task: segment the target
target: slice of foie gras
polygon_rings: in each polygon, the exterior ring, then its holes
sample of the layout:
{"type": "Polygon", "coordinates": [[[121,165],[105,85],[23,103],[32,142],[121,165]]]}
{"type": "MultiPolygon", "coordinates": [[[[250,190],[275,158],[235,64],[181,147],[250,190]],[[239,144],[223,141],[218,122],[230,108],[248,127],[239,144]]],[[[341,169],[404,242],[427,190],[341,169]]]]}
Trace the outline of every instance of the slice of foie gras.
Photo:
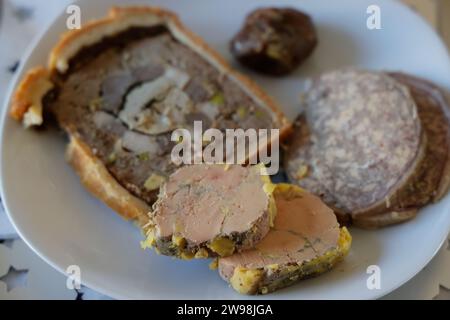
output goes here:
{"type": "Polygon", "coordinates": [[[330,269],[348,253],[351,243],[351,237],[346,228],[340,228],[333,211],[323,203],[320,199],[297,186],[286,184],[278,184],[274,190],[274,194],[277,211],[274,226],[263,240],[256,245],[254,249],[232,255],[218,260],[218,267],[220,275],[224,280],[228,281],[235,290],[242,294],[265,294],[290,285],[303,278],[309,277],[320,274],[330,269]]]}
{"type": "Polygon", "coordinates": [[[227,256],[245,249],[251,248],[267,234],[273,221],[276,209],[272,193],[274,186],[267,175],[262,175],[265,169],[263,165],[244,167],[239,165],[203,164],[182,167],[172,174],[166,183],[161,187],[159,197],[150,214],[150,223],[146,231],[147,238],[142,247],[154,247],[159,253],[184,259],[213,257],[218,256],[227,256]]]}

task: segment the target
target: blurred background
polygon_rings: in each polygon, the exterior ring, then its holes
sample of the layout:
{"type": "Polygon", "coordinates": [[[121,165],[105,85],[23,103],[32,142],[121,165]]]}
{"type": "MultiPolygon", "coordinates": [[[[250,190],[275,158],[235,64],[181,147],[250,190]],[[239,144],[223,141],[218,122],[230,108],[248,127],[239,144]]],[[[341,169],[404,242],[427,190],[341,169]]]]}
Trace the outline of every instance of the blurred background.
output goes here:
{"type": "Polygon", "coordinates": [[[405,3],[411,7],[419,13],[440,33],[442,37],[445,41],[448,47],[450,47],[450,1],[446,0],[401,0],[405,3]]]}

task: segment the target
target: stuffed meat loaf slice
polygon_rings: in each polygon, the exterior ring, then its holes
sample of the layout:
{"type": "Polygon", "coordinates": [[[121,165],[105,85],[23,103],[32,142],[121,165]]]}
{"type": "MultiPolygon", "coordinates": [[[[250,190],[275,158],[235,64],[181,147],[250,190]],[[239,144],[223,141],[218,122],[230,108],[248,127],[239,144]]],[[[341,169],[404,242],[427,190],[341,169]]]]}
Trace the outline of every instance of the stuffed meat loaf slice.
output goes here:
{"type": "Polygon", "coordinates": [[[151,205],[156,199],[159,187],[177,167],[171,162],[170,154],[174,144],[171,140],[171,132],[177,128],[191,129],[195,120],[202,121],[203,130],[214,127],[221,130],[237,128],[280,129],[281,138],[288,131],[289,124],[275,103],[252,82],[234,71],[198,37],[187,30],[173,13],[158,8],[142,7],[112,8],[107,18],[88,23],[79,30],[72,31],[65,35],[51,52],[48,69],[40,67],[30,71],[19,86],[11,107],[11,116],[29,126],[41,125],[44,120],[43,113],[54,116],[57,122],[69,135],[68,160],[75,168],[87,188],[126,218],[145,220],[151,205]]]}
{"type": "Polygon", "coordinates": [[[266,172],[264,166],[260,165],[248,167],[236,165],[193,165],[180,168],[171,175],[168,180],[161,188],[158,200],[154,205],[150,217],[150,223],[145,227],[147,238],[142,247],[153,247],[159,253],[184,259],[203,258],[214,256],[227,256],[245,249],[251,248],[265,236],[273,224],[273,220],[276,213],[272,193],[274,186],[267,175],[261,175],[266,172]]]}
{"type": "Polygon", "coordinates": [[[320,274],[330,269],[345,257],[351,247],[351,237],[346,228],[340,228],[333,211],[328,207],[317,197],[294,185],[278,184],[273,192],[277,209],[274,225],[265,238],[252,249],[223,258],[219,258],[218,265],[220,276],[231,284],[236,291],[243,294],[265,294],[290,285],[302,279],[320,274]]]}

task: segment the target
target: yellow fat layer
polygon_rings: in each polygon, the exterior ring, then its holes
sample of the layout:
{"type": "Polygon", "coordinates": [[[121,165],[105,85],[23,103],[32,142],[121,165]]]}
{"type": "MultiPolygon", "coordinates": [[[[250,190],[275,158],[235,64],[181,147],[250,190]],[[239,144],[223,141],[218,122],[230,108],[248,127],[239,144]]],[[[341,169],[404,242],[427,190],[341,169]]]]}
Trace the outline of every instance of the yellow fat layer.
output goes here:
{"type": "Polygon", "coordinates": [[[184,248],[186,244],[186,241],[183,237],[174,235],[172,237],[172,242],[175,247],[177,247],[184,248]]]}
{"type": "Polygon", "coordinates": [[[211,270],[215,270],[218,269],[218,259],[216,258],[214,259],[213,259],[209,265],[209,269],[211,270]]]}
{"type": "Polygon", "coordinates": [[[145,240],[143,241],[141,241],[141,248],[144,249],[150,248],[153,247],[156,242],[156,237],[155,239],[154,231],[153,229],[149,229],[147,233],[147,236],[145,240]]]}
{"type": "Polygon", "coordinates": [[[276,187],[273,193],[276,194],[285,194],[291,192],[289,193],[296,194],[301,194],[307,192],[307,191],[300,187],[296,185],[285,183],[280,183],[275,185],[276,187]]]}
{"type": "Polygon", "coordinates": [[[209,249],[216,253],[220,256],[225,257],[223,256],[228,256],[233,254],[235,250],[235,243],[231,240],[227,238],[223,237],[216,237],[211,243],[207,245],[209,249]]]}
{"type": "Polygon", "coordinates": [[[195,257],[197,259],[201,259],[208,258],[209,256],[208,251],[206,249],[202,248],[196,252],[195,257]]]}
{"type": "MultiPolygon", "coordinates": [[[[270,227],[273,227],[274,225],[275,218],[277,213],[277,209],[275,201],[273,194],[276,189],[277,189],[278,185],[273,184],[271,180],[269,175],[261,175],[261,178],[264,183],[263,187],[263,191],[265,192],[269,199],[269,208],[268,206],[269,215],[270,227]]],[[[257,165],[261,171],[266,172],[267,172],[265,166],[261,163],[257,165]]]]}
{"type": "Polygon", "coordinates": [[[260,281],[264,275],[264,271],[259,269],[248,269],[241,267],[237,267],[234,271],[233,275],[230,280],[231,286],[238,292],[242,294],[252,294],[256,293],[257,288],[260,281]]]}
{"type": "Polygon", "coordinates": [[[265,268],[249,269],[242,267],[236,267],[230,280],[230,283],[234,290],[242,294],[257,294],[255,293],[265,294],[278,288],[276,282],[269,285],[267,285],[273,289],[269,290],[266,286],[260,287],[261,284],[266,271],[272,271],[279,270],[283,276],[289,278],[292,282],[303,278],[307,276],[318,275],[327,271],[343,259],[348,253],[351,246],[352,238],[346,227],[341,227],[338,242],[338,246],[334,249],[330,250],[324,254],[300,265],[296,265],[282,266],[275,264],[270,265],[265,268]]]}

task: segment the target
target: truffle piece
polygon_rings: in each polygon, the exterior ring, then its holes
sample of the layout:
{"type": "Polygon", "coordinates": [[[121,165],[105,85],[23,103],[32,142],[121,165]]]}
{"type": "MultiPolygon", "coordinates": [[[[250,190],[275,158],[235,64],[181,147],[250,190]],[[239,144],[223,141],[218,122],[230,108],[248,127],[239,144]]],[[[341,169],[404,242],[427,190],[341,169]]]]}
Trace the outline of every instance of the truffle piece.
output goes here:
{"type": "Polygon", "coordinates": [[[231,41],[231,51],[238,61],[250,68],[256,71],[270,75],[279,76],[287,74],[291,72],[297,67],[312,53],[318,42],[316,32],[312,20],[307,14],[291,8],[263,8],[253,11],[246,19],[244,25],[231,41]]]}

